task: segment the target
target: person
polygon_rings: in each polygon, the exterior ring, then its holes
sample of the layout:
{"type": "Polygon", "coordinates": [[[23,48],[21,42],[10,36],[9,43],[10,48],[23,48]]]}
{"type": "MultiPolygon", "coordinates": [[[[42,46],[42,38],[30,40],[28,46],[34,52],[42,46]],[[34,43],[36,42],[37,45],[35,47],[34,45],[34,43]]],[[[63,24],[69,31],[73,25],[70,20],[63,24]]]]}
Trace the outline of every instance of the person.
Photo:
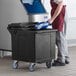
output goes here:
{"type": "Polygon", "coordinates": [[[55,60],[54,61],[52,65],[55,66],[64,66],[65,64],[69,64],[69,60],[68,49],[66,41],[66,31],[65,33],[66,29],[66,26],[65,28],[66,24],[65,20],[66,10],[66,5],[64,1],[65,0],[50,0],[51,8],[52,6],[51,13],[51,18],[47,21],[51,24],[52,24],[53,29],[57,29],[58,31],[56,33],[56,44],[58,48],[58,50],[57,59],[55,60]]]}

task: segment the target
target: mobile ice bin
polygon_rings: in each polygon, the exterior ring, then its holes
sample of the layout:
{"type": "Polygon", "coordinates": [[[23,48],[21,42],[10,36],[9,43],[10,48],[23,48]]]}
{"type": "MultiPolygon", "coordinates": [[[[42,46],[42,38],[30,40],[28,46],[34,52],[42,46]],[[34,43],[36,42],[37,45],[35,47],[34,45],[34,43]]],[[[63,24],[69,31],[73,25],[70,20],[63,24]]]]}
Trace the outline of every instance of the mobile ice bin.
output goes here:
{"type": "Polygon", "coordinates": [[[42,5],[40,0],[35,0],[33,3],[34,5],[32,5],[28,4],[28,1],[23,0],[21,1],[28,12],[29,22],[25,23],[12,23],[8,25],[8,29],[11,34],[12,48],[12,54],[13,64],[13,68],[16,68],[14,69],[18,68],[18,62],[21,61],[29,62],[31,63],[29,67],[30,72],[31,71],[33,71],[36,69],[34,68],[36,63],[46,63],[47,68],[50,68],[51,67],[52,59],[55,59],[55,42],[56,30],[52,29],[46,30],[48,29],[44,30],[35,30],[34,25],[35,27],[36,22],[44,21],[44,20],[47,15],[47,14],[43,6],[42,5]],[[37,6],[37,4],[39,4],[38,7],[38,9],[36,6],[37,6]],[[37,8],[35,10],[35,7],[37,8]],[[36,3],[36,5],[35,5],[35,3],[36,3]],[[42,9],[39,9],[40,8],[42,9]]]}

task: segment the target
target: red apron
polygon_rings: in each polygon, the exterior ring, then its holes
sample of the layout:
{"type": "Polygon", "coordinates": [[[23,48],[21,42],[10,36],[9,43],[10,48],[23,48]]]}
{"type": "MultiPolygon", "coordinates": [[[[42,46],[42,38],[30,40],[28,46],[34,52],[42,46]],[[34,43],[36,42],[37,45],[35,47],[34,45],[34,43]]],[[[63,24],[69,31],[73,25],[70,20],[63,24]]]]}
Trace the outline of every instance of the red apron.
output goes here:
{"type": "MultiPolygon", "coordinates": [[[[58,31],[62,31],[63,29],[64,20],[65,12],[65,7],[64,5],[60,13],[56,18],[52,24],[53,25],[53,29],[57,29],[58,31]]],[[[53,3],[53,0],[51,0],[50,4],[51,3],[52,10],[51,11],[51,15],[52,17],[54,13],[58,5],[58,3],[57,5],[54,1],[53,3]]]]}

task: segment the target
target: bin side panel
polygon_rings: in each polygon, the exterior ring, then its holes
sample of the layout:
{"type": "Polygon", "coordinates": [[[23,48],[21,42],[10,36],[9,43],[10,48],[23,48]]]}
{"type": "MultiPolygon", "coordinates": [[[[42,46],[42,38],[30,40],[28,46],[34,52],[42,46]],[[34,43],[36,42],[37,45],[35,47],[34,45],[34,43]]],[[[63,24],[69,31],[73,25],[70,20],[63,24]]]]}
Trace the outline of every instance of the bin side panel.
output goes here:
{"type": "Polygon", "coordinates": [[[43,62],[49,59],[51,59],[50,56],[50,33],[39,33],[37,34],[36,35],[36,39],[35,37],[36,45],[36,49],[35,47],[36,51],[36,60],[39,62],[43,62]]]}
{"type": "Polygon", "coordinates": [[[36,61],[40,63],[43,62],[52,61],[50,60],[55,59],[55,49],[56,35],[56,31],[52,31],[48,32],[40,33],[36,34],[35,40],[36,46],[35,45],[36,53],[36,61]]]}
{"type": "Polygon", "coordinates": [[[16,35],[16,36],[13,37],[13,42],[12,40],[13,44],[12,43],[13,47],[13,53],[12,57],[13,55],[13,60],[15,60],[15,59],[20,61],[24,61],[33,62],[35,61],[35,51],[34,44],[35,46],[34,42],[35,44],[34,39],[34,35],[33,31],[32,33],[29,31],[18,31],[16,35]]]}

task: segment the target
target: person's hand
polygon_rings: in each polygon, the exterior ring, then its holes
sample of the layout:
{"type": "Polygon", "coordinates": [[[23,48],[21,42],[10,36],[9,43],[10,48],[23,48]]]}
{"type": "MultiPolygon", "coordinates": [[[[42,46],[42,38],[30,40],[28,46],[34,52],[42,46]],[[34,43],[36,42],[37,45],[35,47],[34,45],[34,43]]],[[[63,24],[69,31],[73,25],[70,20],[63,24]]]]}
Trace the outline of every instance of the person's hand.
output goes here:
{"type": "Polygon", "coordinates": [[[53,22],[51,18],[49,20],[48,18],[48,23],[51,24],[53,23],[51,22],[53,22]]]}

